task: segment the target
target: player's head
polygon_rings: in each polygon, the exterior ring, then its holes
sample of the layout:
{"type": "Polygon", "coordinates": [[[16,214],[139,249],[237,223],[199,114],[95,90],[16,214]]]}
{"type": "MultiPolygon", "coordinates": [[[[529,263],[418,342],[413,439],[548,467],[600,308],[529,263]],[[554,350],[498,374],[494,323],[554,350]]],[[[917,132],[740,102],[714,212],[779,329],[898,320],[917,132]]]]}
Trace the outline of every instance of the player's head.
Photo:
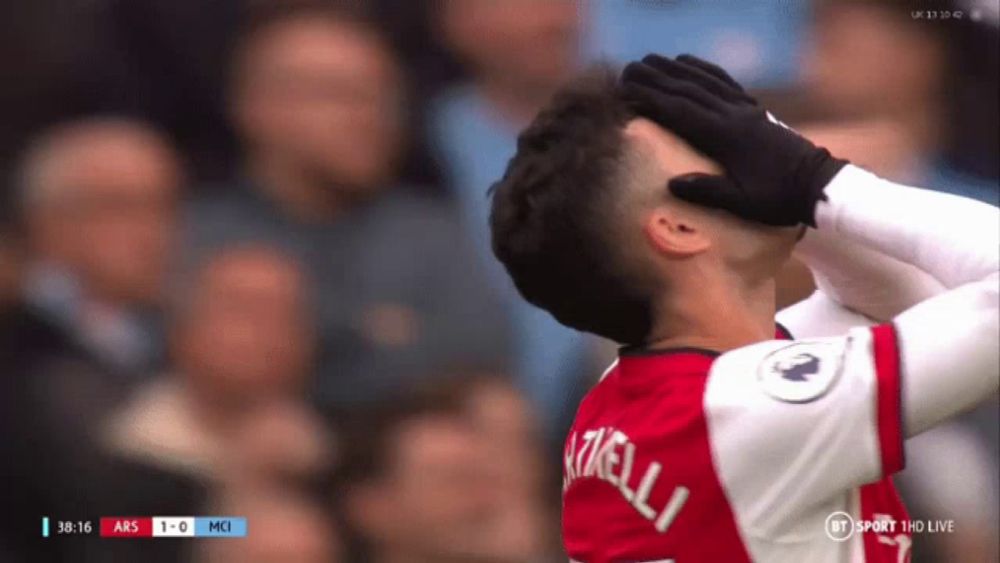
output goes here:
{"type": "Polygon", "coordinates": [[[708,284],[726,284],[735,291],[771,278],[790,253],[794,240],[787,231],[750,224],[729,214],[692,205],[672,197],[666,185],[673,176],[693,172],[720,173],[718,165],[698,153],[678,137],[637,115],[616,94],[615,80],[608,71],[590,72],[559,92],[518,139],[517,150],[501,180],[494,186],[491,222],[494,252],[506,267],[523,296],[569,326],[633,345],[647,340],[655,319],[669,318],[673,306],[708,284]]]}

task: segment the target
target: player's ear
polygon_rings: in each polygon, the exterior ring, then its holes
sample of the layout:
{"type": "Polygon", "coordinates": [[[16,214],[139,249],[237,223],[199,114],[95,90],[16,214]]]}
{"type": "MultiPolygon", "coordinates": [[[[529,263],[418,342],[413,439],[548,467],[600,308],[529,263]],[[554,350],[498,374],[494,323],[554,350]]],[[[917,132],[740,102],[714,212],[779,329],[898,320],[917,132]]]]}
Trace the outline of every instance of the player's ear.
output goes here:
{"type": "Polygon", "coordinates": [[[684,258],[699,254],[709,249],[711,242],[705,230],[698,220],[695,214],[685,213],[683,209],[672,206],[660,205],[651,210],[645,219],[643,229],[647,239],[656,251],[664,255],[676,258],[684,258]]]}

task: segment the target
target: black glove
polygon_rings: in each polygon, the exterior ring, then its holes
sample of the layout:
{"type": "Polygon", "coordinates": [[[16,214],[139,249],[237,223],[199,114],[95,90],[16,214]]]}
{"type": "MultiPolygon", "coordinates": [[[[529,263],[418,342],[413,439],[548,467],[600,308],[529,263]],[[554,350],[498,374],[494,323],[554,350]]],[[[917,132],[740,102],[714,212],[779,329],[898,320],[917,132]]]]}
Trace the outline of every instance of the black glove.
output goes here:
{"type": "Polygon", "coordinates": [[[640,62],[632,62],[624,69],[621,80],[621,95],[634,106],[638,114],[648,118],[683,138],[697,149],[720,163],[726,171],[726,177],[703,174],[689,174],[672,179],[668,187],[674,195],[690,202],[726,210],[744,218],[776,226],[815,225],[814,212],[817,201],[824,199],[823,189],[846,162],[832,157],[827,150],[820,148],[773,118],[721,68],[689,55],[681,55],[675,60],[656,55],[648,55],[640,62]]]}

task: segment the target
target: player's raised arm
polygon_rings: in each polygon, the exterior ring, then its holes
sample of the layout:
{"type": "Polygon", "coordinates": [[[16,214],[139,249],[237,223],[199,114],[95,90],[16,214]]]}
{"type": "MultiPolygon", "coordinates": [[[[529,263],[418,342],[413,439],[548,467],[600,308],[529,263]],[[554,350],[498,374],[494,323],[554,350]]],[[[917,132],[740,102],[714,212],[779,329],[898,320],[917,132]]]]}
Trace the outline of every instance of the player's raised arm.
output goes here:
{"type": "Polygon", "coordinates": [[[893,319],[904,377],[903,396],[905,430],[908,436],[919,433],[955,414],[967,410],[997,391],[1000,371],[998,344],[1000,337],[1000,256],[1000,216],[994,207],[965,198],[892,184],[854,166],[845,167],[826,188],[827,200],[818,204],[816,216],[819,229],[834,232],[926,271],[949,290],[908,309],[893,319]]]}
{"type": "Polygon", "coordinates": [[[855,326],[876,324],[889,321],[903,311],[947,290],[935,277],[917,267],[855,242],[829,229],[809,229],[796,247],[794,255],[810,269],[817,287],[816,291],[806,299],[777,312],[776,319],[797,338],[838,335],[855,326]]]}
{"type": "MultiPolygon", "coordinates": [[[[1000,376],[998,309],[1000,218],[995,207],[958,197],[893,184],[834,157],[786,127],[761,108],[722,69],[688,56],[674,60],[653,56],[628,66],[623,75],[623,91],[646,115],[674,131],[723,165],[728,176],[694,175],[674,179],[669,186],[674,195],[692,202],[724,209],[745,218],[772,225],[791,226],[804,224],[838,236],[920,270],[947,291],[913,306],[895,317],[889,329],[898,345],[904,383],[903,400],[906,433],[912,436],[996,393],[1000,376]]],[[[932,282],[921,290],[933,295],[932,282]]]]}

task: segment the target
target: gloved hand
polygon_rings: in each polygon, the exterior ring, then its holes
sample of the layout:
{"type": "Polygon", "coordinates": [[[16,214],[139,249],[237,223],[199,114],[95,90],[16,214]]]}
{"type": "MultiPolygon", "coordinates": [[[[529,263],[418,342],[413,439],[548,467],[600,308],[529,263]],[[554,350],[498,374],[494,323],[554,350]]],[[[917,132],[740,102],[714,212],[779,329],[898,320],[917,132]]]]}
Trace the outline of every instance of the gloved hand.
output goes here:
{"type": "Polygon", "coordinates": [[[668,187],[674,195],[690,202],[726,210],[744,218],[776,226],[815,225],[814,213],[817,202],[824,198],[823,189],[846,162],[832,157],[828,151],[817,146],[776,120],[745,92],[741,86],[719,67],[689,55],[681,55],[674,60],[656,55],[648,55],[640,62],[630,63],[623,71],[620,87],[623,98],[632,103],[638,114],[651,120],[682,137],[697,149],[721,164],[728,175],[689,174],[672,179],[668,187]]]}

